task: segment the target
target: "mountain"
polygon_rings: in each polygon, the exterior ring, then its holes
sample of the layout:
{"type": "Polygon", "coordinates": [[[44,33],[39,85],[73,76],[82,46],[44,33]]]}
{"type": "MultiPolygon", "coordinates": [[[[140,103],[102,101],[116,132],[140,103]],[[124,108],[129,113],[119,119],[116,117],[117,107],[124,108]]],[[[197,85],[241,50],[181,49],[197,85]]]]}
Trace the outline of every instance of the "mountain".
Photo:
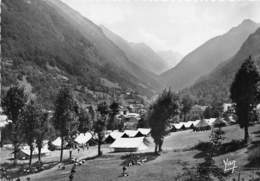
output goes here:
{"type": "Polygon", "coordinates": [[[163,71],[167,71],[165,70],[172,68],[181,60],[183,56],[180,53],[172,51],[173,50],[168,50],[164,51],[160,51],[156,53],[163,59],[167,66],[164,68],[167,68],[163,71]]]}
{"type": "Polygon", "coordinates": [[[226,33],[220,36],[218,36],[209,40],[183,58],[180,63],[179,63],[173,68],[169,70],[161,75],[161,80],[165,81],[166,85],[174,90],[180,90],[187,87],[191,86],[198,78],[209,73],[221,63],[235,55],[241,46],[251,33],[255,32],[259,25],[254,22],[250,20],[244,20],[241,24],[233,28],[226,33]]]}
{"type": "Polygon", "coordinates": [[[217,100],[224,102],[228,102],[230,101],[229,97],[230,93],[230,87],[234,79],[235,74],[239,69],[244,61],[250,56],[254,59],[260,68],[260,28],[252,34],[251,34],[243,44],[238,52],[231,58],[222,63],[209,74],[203,77],[199,80],[191,87],[183,91],[184,93],[188,93],[192,95],[198,99],[202,104],[210,104],[212,101],[217,100]]]}
{"type": "Polygon", "coordinates": [[[3,93],[18,80],[32,89],[32,91],[44,105],[51,106],[59,87],[65,84],[72,87],[76,96],[80,101],[87,102],[97,102],[96,95],[108,95],[116,89],[119,93],[130,89],[142,95],[152,96],[159,86],[156,80],[148,75],[147,71],[130,61],[122,50],[106,37],[101,28],[69,7],[65,4],[58,0],[3,0],[1,5],[2,9],[2,68],[2,81],[3,93]]]}
{"type": "Polygon", "coordinates": [[[151,73],[158,74],[162,72],[167,66],[164,62],[162,58],[155,53],[151,48],[143,43],[130,43],[125,40],[105,27],[106,26],[101,26],[102,29],[105,35],[119,47],[120,47],[120,49],[124,51],[129,61],[130,61],[138,65],[144,69],[151,73]]]}

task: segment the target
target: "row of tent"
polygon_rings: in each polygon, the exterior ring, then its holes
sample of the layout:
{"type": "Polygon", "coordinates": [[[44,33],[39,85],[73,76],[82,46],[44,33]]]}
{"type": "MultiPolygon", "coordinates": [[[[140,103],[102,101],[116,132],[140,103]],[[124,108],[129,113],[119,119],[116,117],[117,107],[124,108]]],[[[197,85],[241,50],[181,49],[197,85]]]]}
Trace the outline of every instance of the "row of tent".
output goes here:
{"type": "MultiPolygon", "coordinates": [[[[30,147],[28,145],[24,145],[22,146],[21,146],[17,154],[17,157],[20,159],[28,159],[30,155],[30,147]]],[[[41,155],[46,155],[51,152],[50,151],[48,148],[48,140],[44,140],[43,145],[43,147],[41,149],[41,155]]],[[[38,155],[38,149],[35,145],[34,151],[33,149],[32,156],[34,157],[38,155]]]]}
{"type": "MultiPolygon", "coordinates": [[[[116,139],[121,137],[124,138],[143,137],[149,135],[150,131],[150,129],[146,128],[139,128],[136,130],[126,130],[123,132],[117,131],[119,130],[109,131],[109,129],[106,133],[104,141],[106,143],[111,143],[115,141],[116,139]]],[[[96,139],[97,139],[94,133],[88,132],[84,133],[82,133],[78,134],[74,140],[74,142],[80,146],[86,145],[87,143],[91,145],[93,142],[93,145],[96,139]]],[[[52,149],[60,149],[61,147],[61,139],[62,138],[58,137],[56,139],[52,141],[50,145],[51,145],[52,149]]],[[[65,148],[67,144],[68,143],[64,142],[64,146],[65,148]]]]}
{"type": "Polygon", "coordinates": [[[148,148],[146,142],[147,144],[146,137],[150,135],[151,129],[149,128],[139,128],[136,130],[126,130],[123,132],[121,132],[117,130],[113,131],[106,137],[105,142],[108,143],[112,143],[109,148],[113,148],[115,152],[133,152],[146,150],[148,148]]]}
{"type": "MultiPolygon", "coordinates": [[[[94,134],[90,132],[85,132],[87,133],[82,133],[78,134],[74,140],[75,143],[81,146],[86,144],[90,142],[91,140],[92,142],[94,138],[94,134]]],[[[59,149],[61,148],[62,140],[61,142],[61,137],[57,137],[56,139],[52,141],[50,145],[52,148],[53,149],[59,149]]],[[[64,146],[65,148],[68,144],[65,140],[64,142],[64,146]]]]}
{"type": "Polygon", "coordinates": [[[186,122],[175,123],[171,125],[171,130],[172,132],[182,130],[193,129],[195,131],[208,130],[212,128],[210,127],[217,126],[226,126],[230,124],[235,124],[235,120],[231,118],[229,118],[229,122],[226,121],[222,118],[211,118],[209,119],[203,119],[194,121],[190,121],[186,122]]]}

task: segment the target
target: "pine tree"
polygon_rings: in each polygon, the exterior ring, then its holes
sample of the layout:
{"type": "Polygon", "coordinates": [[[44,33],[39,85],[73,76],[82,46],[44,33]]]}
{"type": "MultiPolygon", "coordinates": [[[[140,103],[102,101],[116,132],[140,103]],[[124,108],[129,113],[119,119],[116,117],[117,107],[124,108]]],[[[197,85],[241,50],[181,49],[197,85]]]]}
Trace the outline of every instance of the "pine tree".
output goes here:
{"type": "Polygon", "coordinates": [[[231,86],[230,93],[231,91],[231,98],[232,100],[235,104],[235,109],[238,120],[238,124],[239,123],[241,128],[244,128],[244,139],[247,143],[249,136],[248,129],[249,123],[251,120],[253,111],[259,99],[259,92],[258,85],[260,78],[258,68],[254,61],[253,61],[251,55],[249,58],[245,60],[238,72],[237,72],[234,80],[231,86]]]}

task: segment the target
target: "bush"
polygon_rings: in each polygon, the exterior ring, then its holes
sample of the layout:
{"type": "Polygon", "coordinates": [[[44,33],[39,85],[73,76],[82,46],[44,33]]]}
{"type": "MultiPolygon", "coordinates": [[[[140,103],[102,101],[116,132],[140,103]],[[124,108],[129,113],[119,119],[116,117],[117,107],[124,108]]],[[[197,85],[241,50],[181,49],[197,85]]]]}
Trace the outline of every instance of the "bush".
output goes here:
{"type": "Polygon", "coordinates": [[[245,142],[243,141],[245,140],[233,140],[230,142],[222,144],[219,150],[219,154],[222,154],[235,151],[242,148],[246,146],[245,142]]]}
{"type": "MultiPolygon", "coordinates": [[[[246,146],[245,142],[242,140],[232,140],[232,141],[225,143],[221,144],[218,149],[216,153],[213,155],[219,155],[224,154],[226,153],[235,151],[242,148],[246,146]]],[[[208,142],[201,142],[199,143],[195,146],[192,148],[194,149],[201,150],[199,151],[206,152],[211,149],[212,143],[208,142]]]]}

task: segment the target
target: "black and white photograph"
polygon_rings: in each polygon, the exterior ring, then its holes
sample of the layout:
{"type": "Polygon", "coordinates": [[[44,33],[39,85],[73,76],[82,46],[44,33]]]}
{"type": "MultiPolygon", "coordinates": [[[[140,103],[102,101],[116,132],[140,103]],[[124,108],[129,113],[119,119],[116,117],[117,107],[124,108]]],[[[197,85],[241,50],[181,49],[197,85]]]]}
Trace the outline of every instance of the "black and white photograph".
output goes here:
{"type": "Polygon", "coordinates": [[[0,122],[0,181],[260,181],[260,0],[0,0],[0,122]]]}

